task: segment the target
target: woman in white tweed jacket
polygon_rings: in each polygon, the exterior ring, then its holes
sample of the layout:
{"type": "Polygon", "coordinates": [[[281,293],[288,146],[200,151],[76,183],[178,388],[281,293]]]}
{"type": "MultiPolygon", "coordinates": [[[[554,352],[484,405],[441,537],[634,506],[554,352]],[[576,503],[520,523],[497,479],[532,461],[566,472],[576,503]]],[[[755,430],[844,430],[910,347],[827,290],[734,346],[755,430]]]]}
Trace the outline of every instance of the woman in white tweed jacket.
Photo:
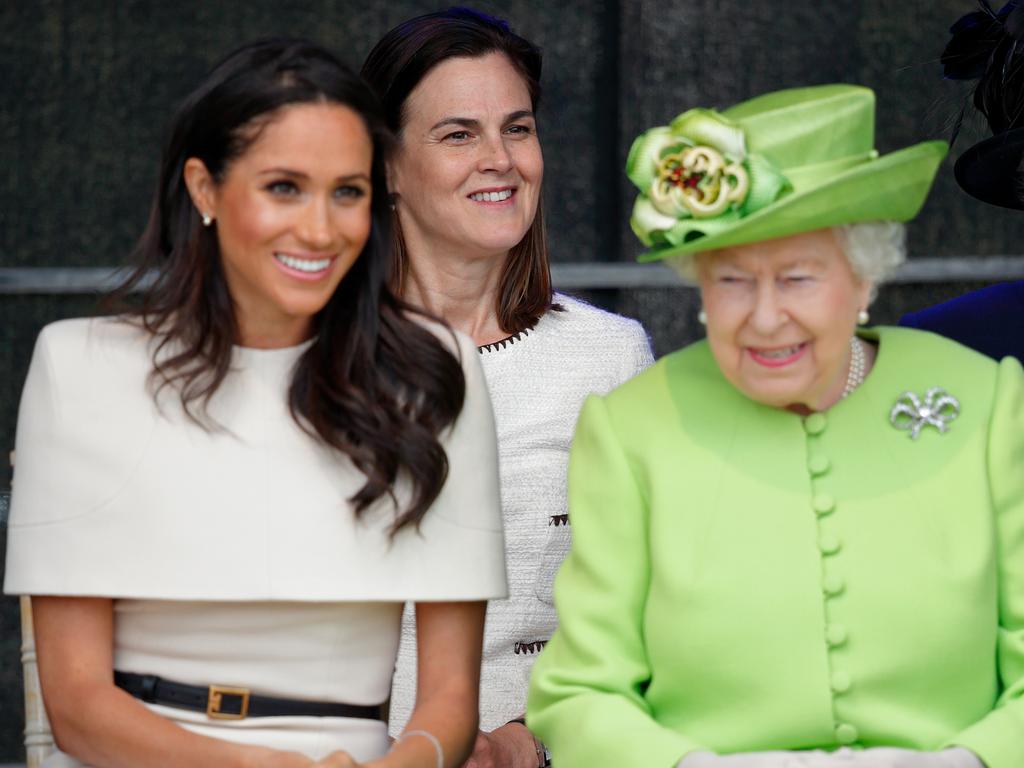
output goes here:
{"type": "MultiPolygon", "coordinates": [[[[544,763],[544,750],[522,723],[528,677],[534,660],[556,627],[551,591],[553,577],[568,548],[570,535],[565,492],[568,450],[578,411],[588,393],[605,393],[651,364],[653,355],[640,323],[599,310],[573,298],[552,294],[540,202],[543,165],[534,112],[538,101],[541,60],[537,47],[511,32],[506,23],[466,9],[454,9],[409,20],[386,33],[363,64],[363,75],[376,88],[399,143],[388,171],[396,222],[396,287],[405,299],[441,317],[478,343],[496,417],[510,598],[489,603],[481,680],[481,733],[469,765],[533,768],[544,763]]],[[[412,707],[415,694],[415,629],[408,613],[393,691],[391,731],[398,733],[412,707]]]]}

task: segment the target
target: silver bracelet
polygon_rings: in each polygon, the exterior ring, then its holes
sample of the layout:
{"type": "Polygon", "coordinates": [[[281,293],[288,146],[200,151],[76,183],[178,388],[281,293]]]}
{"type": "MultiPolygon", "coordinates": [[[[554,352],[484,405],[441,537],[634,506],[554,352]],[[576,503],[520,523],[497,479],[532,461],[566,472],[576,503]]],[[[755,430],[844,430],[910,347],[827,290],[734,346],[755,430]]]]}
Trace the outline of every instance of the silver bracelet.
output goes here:
{"type": "Polygon", "coordinates": [[[399,743],[405,740],[407,737],[416,736],[424,737],[430,741],[434,748],[436,753],[436,764],[437,768],[444,768],[444,755],[442,746],[439,740],[430,732],[423,730],[411,730],[405,732],[400,735],[397,741],[399,743]]]}

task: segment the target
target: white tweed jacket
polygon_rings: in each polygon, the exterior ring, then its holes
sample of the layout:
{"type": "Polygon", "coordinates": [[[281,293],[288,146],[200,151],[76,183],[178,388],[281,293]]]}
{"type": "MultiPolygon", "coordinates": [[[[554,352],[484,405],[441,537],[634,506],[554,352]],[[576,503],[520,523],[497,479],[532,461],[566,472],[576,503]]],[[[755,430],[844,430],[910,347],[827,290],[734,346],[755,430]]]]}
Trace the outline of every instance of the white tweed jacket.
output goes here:
{"type": "MultiPolygon", "coordinates": [[[[547,312],[529,332],[480,348],[480,355],[493,406],[498,437],[500,477],[509,598],[489,602],[481,676],[480,727],[488,731],[524,714],[528,679],[534,661],[558,624],[552,594],[553,578],[569,548],[571,528],[567,508],[566,479],[569,448],[579,410],[589,393],[604,394],[651,365],[653,358],[647,334],[637,321],[609,313],[566,295],[556,294],[555,300],[564,310],[547,312]]],[[[392,694],[390,731],[399,733],[410,716],[415,696],[415,627],[411,610],[407,606],[392,694]]]]}

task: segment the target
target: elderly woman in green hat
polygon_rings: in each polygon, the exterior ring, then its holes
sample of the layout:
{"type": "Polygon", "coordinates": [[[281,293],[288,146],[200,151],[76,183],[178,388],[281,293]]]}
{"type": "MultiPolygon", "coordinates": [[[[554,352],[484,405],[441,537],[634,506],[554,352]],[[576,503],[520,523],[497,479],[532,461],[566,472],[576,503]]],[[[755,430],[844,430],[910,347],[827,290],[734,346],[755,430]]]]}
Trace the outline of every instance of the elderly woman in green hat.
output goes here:
{"type": "Polygon", "coordinates": [[[902,227],[921,207],[947,146],[931,141],[879,157],[873,146],[874,95],[863,87],[835,85],[770,93],[724,111],[692,110],[638,138],[628,159],[628,175],[640,189],[632,224],[654,259],[669,259],[700,286],[707,339],[668,356],[612,393],[588,399],[579,420],[569,466],[572,549],[555,582],[560,627],[534,668],[527,725],[546,743],[558,768],[1021,768],[1024,764],[1024,373],[1015,358],[998,363],[944,338],[907,328],[862,328],[876,285],[902,257],[902,227]]]}

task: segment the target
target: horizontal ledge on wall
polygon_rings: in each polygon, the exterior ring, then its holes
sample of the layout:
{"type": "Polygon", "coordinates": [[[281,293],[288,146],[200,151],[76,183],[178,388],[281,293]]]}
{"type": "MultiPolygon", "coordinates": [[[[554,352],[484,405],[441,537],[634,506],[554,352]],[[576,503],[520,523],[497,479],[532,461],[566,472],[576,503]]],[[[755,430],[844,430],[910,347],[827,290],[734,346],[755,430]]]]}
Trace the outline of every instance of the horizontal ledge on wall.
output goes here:
{"type": "MultiPolygon", "coordinates": [[[[888,282],[893,283],[941,283],[998,281],[1024,279],[1024,256],[958,256],[915,258],[903,264],[888,282]]],[[[557,289],[611,289],[674,288],[686,285],[673,269],[664,264],[651,264],[588,262],[590,263],[552,264],[552,279],[557,289]]]]}
{"type": "MultiPolygon", "coordinates": [[[[647,264],[603,262],[557,263],[552,265],[552,278],[556,288],[566,290],[677,288],[685,285],[674,271],[664,264],[647,264]]],[[[1024,279],[1024,256],[958,256],[915,258],[902,265],[890,281],[894,283],[931,283],[980,282],[1024,279]]],[[[0,268],[0,294],[41,294],[45,295],[102,293],[115,287],[125,275],[123,269],[98,267],[92,268],[0,268]]]]}
{"type": "Polygon", "coordinates": [[[101,293],[114,289],[127,274],[123,269],[107,267],[83,268],[77,267],[41,268],[0,268],[0,294],[78,294],[101,293]]]}

